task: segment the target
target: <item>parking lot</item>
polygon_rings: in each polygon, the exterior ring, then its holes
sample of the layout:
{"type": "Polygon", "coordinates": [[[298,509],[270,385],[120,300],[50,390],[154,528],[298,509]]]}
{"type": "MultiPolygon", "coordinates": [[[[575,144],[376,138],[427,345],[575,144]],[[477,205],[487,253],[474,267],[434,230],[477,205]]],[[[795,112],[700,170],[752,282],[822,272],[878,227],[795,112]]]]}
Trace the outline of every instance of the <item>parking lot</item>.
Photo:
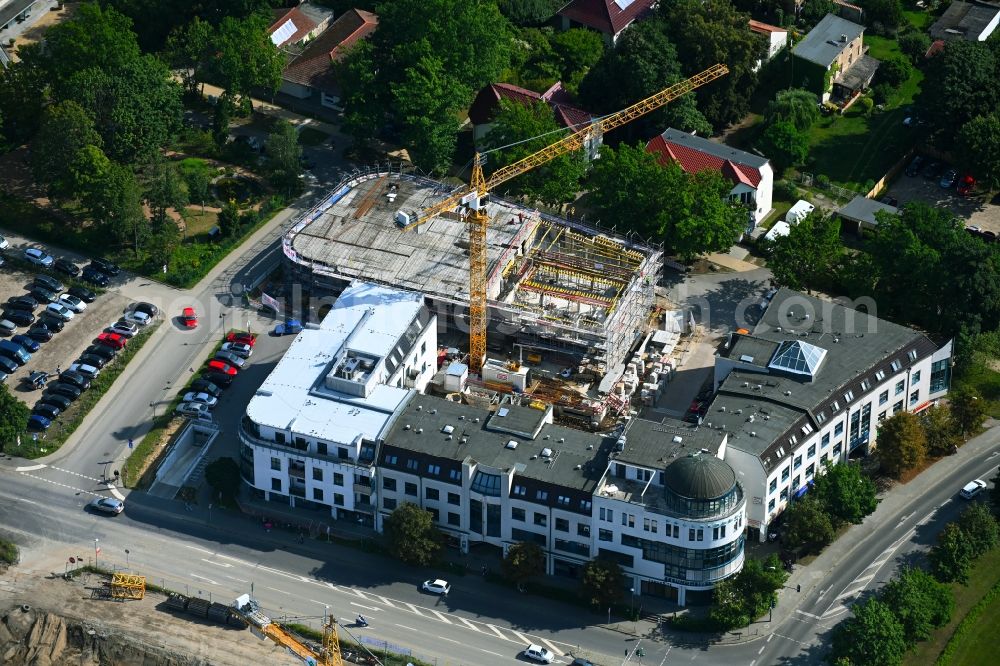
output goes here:
{"type": "Polygon", "coordinates": [[[984,193],[974,191],[970,196],[959,196],[954,188],[944,189],[939,186],[937,179],[932,180],[924,178],[922,175],[910,176],[901,173],[888,189],[886,194],[897,199],[900,207],[912,201],[921,201],[936,207],[949,209],[967,225],[973,225],[1000,234],[1000,205],[990,202],[984,193]]]}
{"type": "MultiPolygon", "coordinates": [[[[42,389],[34,389],[24,380],[31,371],[55,372],[57,368],[66,370],[105,328],[119,319],[129,301],[115,292],[110,291],[100,295],[81,312],[65,324],[64,329],[54,335],[50,341],[42,343],[39,350],[31,354],[31,359],[5,381],[12,394],[31,406],[42,396],[42,389]]],[[[0,302],[6,303],[8,298],[26,294],[32,283],[35,274],[12,268],[9,264],[0,268],[0,302]]],[[[28,327],[18,327],[17,333],[25,333],[28,327]]],[[[36,316],[45,307],[40,305],[35,312],[36,316]]]]}

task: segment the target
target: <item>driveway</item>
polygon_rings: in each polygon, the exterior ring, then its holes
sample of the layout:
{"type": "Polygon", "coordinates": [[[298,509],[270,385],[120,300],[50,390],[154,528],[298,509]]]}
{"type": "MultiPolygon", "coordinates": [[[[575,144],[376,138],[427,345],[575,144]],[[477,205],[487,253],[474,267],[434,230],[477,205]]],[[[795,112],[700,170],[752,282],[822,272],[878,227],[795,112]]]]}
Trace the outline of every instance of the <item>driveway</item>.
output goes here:
{"type": "Polygon", "coordinates": [[[902,174],[889,187],[886,194],[896,198],[901,206],[912,201],[921,201],[938,208],[944,208],[950,210],[967,225],[972,225],[1000,234],[1000,206],[990,203],[983,192],[966,197],[958,195],[954,188],[944,189],[939,186],[937,179],[929,180],[920,175],[913,177],[902,174]]]}

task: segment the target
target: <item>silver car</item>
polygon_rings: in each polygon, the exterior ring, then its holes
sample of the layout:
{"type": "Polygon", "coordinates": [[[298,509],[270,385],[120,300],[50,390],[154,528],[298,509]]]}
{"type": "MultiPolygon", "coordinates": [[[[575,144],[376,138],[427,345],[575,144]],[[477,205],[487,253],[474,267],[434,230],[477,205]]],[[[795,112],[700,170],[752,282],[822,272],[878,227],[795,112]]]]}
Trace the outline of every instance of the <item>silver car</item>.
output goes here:
{"type": "Polygon", "coordinates": [[[101,497],[90,502],[88,506],[93,510],[113,515],[117,515],[123,512],[124,508],[124,503],[120,500],[110,497],[101,497]]]}
{"type": "Polygon", "coordinates": [[[45,267],[50,267],[54,262],[54,258],[42,250],[35,248],[28,248],[24,250],[24,256],[26,260],[37,265],[45,267]]]}

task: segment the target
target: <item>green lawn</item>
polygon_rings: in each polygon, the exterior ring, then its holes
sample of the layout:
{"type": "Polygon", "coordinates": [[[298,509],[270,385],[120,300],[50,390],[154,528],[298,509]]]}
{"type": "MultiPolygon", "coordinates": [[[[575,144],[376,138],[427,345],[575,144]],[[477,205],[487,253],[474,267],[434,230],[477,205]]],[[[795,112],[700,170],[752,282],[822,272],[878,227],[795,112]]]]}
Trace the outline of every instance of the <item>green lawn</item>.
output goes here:
{"type": "Polygon", "coordinates": [[[948,662],[950,666],[988,666],[995,663],[996,653],[996,638],[997,632],[1000,628],[1000,600],[994,599],[978,617],[967,632],[957,639],[954,645],[951,658],[948,662]]]}

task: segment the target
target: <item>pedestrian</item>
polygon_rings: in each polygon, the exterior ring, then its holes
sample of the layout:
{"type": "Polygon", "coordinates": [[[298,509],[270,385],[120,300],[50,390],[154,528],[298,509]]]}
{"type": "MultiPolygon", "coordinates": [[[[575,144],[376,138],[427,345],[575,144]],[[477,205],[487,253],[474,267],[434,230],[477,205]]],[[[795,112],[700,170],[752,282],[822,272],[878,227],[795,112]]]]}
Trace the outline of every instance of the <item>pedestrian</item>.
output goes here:
{"type": "Polygon", "coordinates": [[[300,532],[298,536],[298,542],[299,544],[303,544],[304,542],[304,536],[302,532],[300,532]]]}
{"type": "Polygon", "coordinates": [[[56,373],[57,375],[61,374],[61,366],[57,364],[56,373]]]}

